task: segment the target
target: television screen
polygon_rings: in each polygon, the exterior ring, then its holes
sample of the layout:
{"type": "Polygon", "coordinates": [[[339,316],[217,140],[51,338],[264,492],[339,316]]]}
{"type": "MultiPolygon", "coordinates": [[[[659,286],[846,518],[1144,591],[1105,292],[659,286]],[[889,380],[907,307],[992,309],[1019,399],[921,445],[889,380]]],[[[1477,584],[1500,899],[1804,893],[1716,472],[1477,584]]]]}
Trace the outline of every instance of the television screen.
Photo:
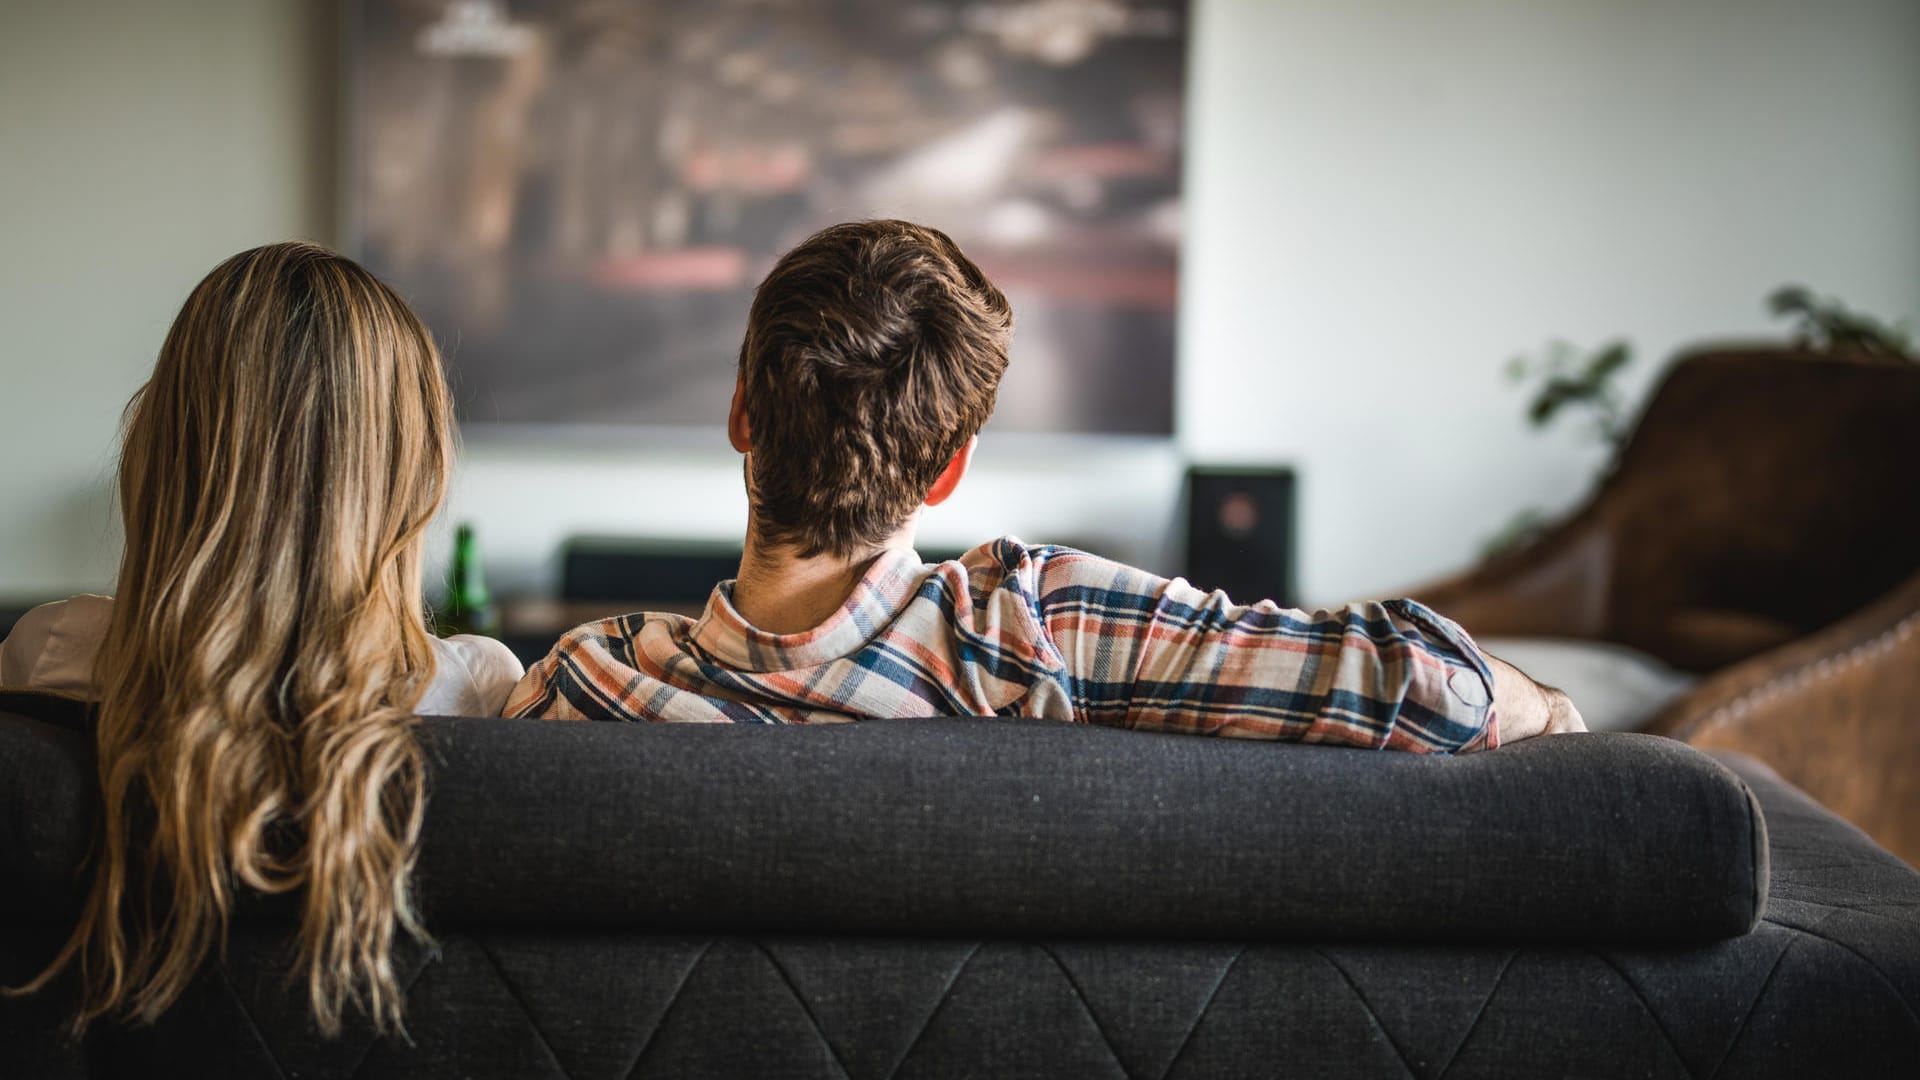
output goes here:
{"type": "Polygon", "coordinates": [[[724,418],[751,290],[781,252],[826,224],[865,217],[903,217],[947,230],[1009,295],[1017,317],[1013,356],[993,423],[1004,431],[1151,434],[1171,433],[1187,3],[1178,0],[360,0],[350,30],[348,227],[353,250],[414,303],[445,346],[463,420],[485,423],[718,426],[724,418]]]}

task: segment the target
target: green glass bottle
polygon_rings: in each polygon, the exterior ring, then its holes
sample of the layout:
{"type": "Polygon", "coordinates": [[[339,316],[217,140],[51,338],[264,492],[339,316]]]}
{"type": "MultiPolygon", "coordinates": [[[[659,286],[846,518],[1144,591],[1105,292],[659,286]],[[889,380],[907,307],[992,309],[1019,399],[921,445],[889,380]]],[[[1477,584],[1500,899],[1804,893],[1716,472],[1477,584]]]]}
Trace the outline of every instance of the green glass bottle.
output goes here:
{"type": "Polygon", "coordinates": [[[450,570],[445,610],[437,621],[441,636],[460,634],[497,635],[499,628],[498,610],[493,603],[486,583],[475,532],[471,524],[461,523],[456,530],[455,547],[450,570]]]}

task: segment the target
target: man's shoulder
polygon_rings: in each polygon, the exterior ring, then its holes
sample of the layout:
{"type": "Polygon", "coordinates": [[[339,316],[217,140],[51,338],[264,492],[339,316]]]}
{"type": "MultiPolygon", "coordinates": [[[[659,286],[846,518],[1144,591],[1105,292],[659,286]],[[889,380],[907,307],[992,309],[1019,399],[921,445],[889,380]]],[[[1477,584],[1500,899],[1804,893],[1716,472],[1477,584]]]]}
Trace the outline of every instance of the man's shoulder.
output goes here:
{"type": "Polygon", "coordinates": [[[1025,594],[1035,603],[1043,604],[1067,595],[1082,596],[1087,590],[1138,597],[1156,597],[1169,583],[1151,572],[1075,547],[1058,544],[1033,544],[1008,534],[982,544],[961,556],[959,562],[966,567],[975,596],[1000,590],[1011,590],[1025,594]]]}
{"type": "Polygon", "coordinates": [[[96,694],[92,672],[94,659],[105,636],[111,616],[113,600],[109,597],[82,593],[69,599],[40,605],[20,616],[7,636],[0,640],[0,685],[91,697],[96,694]]]}
{"type": "Polygon", "coordinates": [[[632,636],[628,626],[629,621],[641,617],[644,613],[613,616],[576,625],[561,636],[552,651],[556,653],[604,643],[614,639],[632,636]]]}
{"type": "Polygon", "coordinates": [[[1059,553],[1071,550],[1052,545],[1030,544],[1012,535],[1003,535],[980,544],[954,559],[964,570],[972,592],[978,597],[1005,588],[1030,588],[1037,584],[1039,575],[1049,561],[1059,553]]]}
{"type": "Polygon", "coordinates": [[[970,567],[997,568],[1011,573],[1027,566],[1043,565],[1057,560],[1100,559],[1087,552],[1065,545],[1045,543],[1029,543],[1010,533],[987,541],[961,554],[956,561],[970,567]]]}
{"type": "Polygon", "coordinates": [[[1130,587],[1152,588],[1164,581],[1152,572],[1084,549],[1062,544],[1029,544],[1009,535],[982,546],[989,549],[1000,564],[1010,570],[1030,570],[1037,578],[1055,582],[1077,580],[1105,583],[1124,583],[1130,587]]]}
{"type": "Polygon", "coordinates": [[[691,625],[694,621],[684,614],[648,611],[639,611],[595,620],[575,626],[559,639],[559,646],[630,640],[663,630],[675,630],[691,625]]]}
{"type": "Polygon", "coordinates": [[[577,625],[561,636],[535,669],[549,673],[561,666],[578,668],[583,665],[634,667],[640,653],[648,651],[650,643],[656,650],[660,641],[684,640],[693,621],[682,614],[643,611],[609,617],[577,625]]]}
{"type": "Polygon", "coordinates": [[[661,641],[680,641],[691,622],[685,615],[651,612],[639,612],[582,623],[565,632],[543,658],[529,668],[508,697],[504,715],[573,719],[639,719],[644,717],[623,714],[619,690],[644,671],[657,666],[641,659],[661,641]]]}

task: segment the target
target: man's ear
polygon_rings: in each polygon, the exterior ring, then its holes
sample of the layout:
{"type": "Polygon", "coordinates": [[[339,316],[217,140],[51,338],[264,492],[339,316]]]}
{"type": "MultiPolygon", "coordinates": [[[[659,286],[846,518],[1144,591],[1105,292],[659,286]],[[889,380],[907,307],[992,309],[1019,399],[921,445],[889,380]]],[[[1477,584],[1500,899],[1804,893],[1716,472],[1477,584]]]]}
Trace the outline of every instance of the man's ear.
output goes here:
{"type": "Polygon", "coordinates": [[[926,506],[936,506],[947,500],[961,481],[969,468],[979,437],[974,436],[956,453],[937,478],[923,501],[926,506]]]}
{"type": "Polygon", "coordinates": [[[750,429],[743,402],[743,386],[741,380],[737,379],[729,410],[727,425],[729,440],[736,452],[745,453],[751,449],[750,429]]]}

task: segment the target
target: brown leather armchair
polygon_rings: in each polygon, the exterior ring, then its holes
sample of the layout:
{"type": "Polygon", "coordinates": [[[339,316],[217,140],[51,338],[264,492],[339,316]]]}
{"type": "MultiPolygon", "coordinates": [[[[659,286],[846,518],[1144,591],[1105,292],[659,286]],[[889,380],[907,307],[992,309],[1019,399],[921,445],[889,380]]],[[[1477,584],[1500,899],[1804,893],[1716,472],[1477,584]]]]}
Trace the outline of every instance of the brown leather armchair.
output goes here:
{"type": "Polygon", "coordinates": [[[1535,539],[1449,579],[1409,592],[1481,635],[1580,638],[1623,644],[1706,678],[1652,719],[1647,729],[1699,745],[1752,753],[1914,865],[1920,865],[1920,364],[1870,355],[1729,347],[1686,354],[1672,366],[1598,490],[1582,508],[1535,539]]]}

